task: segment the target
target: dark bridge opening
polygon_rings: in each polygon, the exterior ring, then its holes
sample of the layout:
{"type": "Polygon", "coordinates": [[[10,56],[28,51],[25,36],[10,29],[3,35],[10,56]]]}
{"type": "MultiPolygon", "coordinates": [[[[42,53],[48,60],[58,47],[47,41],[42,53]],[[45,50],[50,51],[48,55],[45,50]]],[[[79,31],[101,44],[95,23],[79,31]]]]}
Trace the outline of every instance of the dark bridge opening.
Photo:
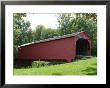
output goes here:
{"type": "Polygon", "coordinates": [[[86,56],[90,55],[90,46],[88,40],[84,39],[80,38],[82,39],[78,39],[76,43],[76,55],[81,55],[86,56]]]}

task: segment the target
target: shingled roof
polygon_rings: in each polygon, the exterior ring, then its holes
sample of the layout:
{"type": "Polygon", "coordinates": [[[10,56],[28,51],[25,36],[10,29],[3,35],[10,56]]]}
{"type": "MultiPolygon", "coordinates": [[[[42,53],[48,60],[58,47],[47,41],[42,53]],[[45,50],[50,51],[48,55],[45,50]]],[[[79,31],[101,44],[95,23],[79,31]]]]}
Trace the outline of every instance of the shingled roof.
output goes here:
{"type": "Polygon", "coordinates": [[[29,43],[21,45],[20,47],[21,47],[33,44],[38,43],[50,41],[54,40],[61,39],[69,37],[75,36],[83,32],[82,30],[82,32],[78,32],[74,33],[61,36],[53,37],[55,38],[50,38],[42,40],[29,43]]]}

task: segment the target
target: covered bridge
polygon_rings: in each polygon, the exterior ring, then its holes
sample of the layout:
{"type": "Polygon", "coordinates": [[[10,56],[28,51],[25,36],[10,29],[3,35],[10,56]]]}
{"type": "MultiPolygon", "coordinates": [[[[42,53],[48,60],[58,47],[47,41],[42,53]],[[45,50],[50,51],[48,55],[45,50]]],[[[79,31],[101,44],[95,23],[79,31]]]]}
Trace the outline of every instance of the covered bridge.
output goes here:
{"type": "Polygon", "coordinates": [[[75,59],[76,56],[79,55],[91,55],[91,41],[87,33],[85,32],[77,32],[75,33],[56,37],[47,39],[34,42],[26,44],[20,46],[19,49],[18,54],[19,62],[31,62],[37,60],[42,60],[46,61],[48,60],[55,61],[53,60],[61,61],[65,61],[70,62],[75,59]]]}

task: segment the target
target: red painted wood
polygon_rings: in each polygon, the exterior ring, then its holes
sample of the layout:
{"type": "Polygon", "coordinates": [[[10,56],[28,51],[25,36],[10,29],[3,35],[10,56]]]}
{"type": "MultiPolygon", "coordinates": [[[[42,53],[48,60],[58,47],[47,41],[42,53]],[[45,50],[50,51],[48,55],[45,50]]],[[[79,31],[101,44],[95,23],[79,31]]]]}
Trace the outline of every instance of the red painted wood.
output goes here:
{"type": "MultiPolygon", "coordinates": [[[[37,59],[44,60],[55,60],[53,59],[60,60],[65,60],[69,62],[72,60],[70,59],[74,59],[76,55],[76,42],[80,37],[84,37],[82,38],[87,39],[90,45],[90,49],[91,47],[91,42],[89,38],[87,33],[83,32],[81,32],[80,35],[78,35],[66,38],[58,39],[45,42],[37,43],[32,44],[20,47],[19,51],[19,55],[18,55],[21,60],[23,59],[28,60],[39,60],[37,59]]],[[[88,52],[91,54],[91,51],[88,52]]]]}

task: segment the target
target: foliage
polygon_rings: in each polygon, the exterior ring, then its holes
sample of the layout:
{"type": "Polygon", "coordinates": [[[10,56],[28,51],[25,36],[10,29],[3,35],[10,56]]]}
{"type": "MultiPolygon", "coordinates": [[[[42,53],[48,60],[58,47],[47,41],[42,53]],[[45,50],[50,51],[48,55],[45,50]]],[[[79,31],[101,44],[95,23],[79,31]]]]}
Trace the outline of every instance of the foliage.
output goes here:
{"type": "Polygon", "coordinates": [[[72,25],[73,24],[71,18],[71,14],[58,14],[58,19],[57,17],[59,25],[58,27],[60,35],[64,35],[72,33],[70,28],[72,25]]]}
{"type": "Polygon", "coordinates": [[[38,25],[35,29],[34,31],[33,29],[33,37],[34,41],[37,41],[45,39],[52,38],[56,36],[59,36],[58,30],[50,28],[46,28],[42,25],[38,25]]]}
{"type": "Polygon", "coordinates": [[[26,14],[24,13],[14,13],[13,17],[14,23],[13,22],[14,34],[14,45],[20,45],[30,42],[28,41],[29,39],[27,38],[32,37],[27,35],[30,35],[31,31],[30,26],[30,22],[28,21],[26,21],[22,18],[26,17],[26,14]]]}
{"type": "Polygon", "coordinates": [[[58,20],[59,24],[58,28],[60,32],[60,35],[70,34],[74,32],[78,32],[83,31],[87,32],[89,34],[92,41],[92,54],[97,55],[97,18],[96,20],[97,15],[94,13],[78,13],[74,14],[69,13],[65,14],[58,14],[58,20]]]}
{"type": "Polygon", "coordinates": [[[31,42],[32,42],[32,32],[30,28],[30,22],[28,21],[26,21],[22,18],[26,17],[26,14],[24,13],[14,13],[13,16],[13,26],[14,34],[13,32],[14,38],[14,55],[15,57],[13,58],[17,58],[18,46],[19,46],[26,43],[31,42]]]}
{"type": "Polygon", "coordinates": [[[43,61],[34,61],[32,64],[33,69],[35,67],[40,68],[38,67],[48,66],[49,62],[43,61]]]}
{"type": "Polygon", "coordinates": [[[14,58],[15,60],[18,56],[18,46],[14,45],[14,58]]]}
{"type": "Polygon", "coordinates": [[[97,61],[96,57],[92,57],[94,58],[88,59],[83,58],[82,60],[75,61],[75,62],[60,64],[52,65],[47,66],[49,65],[47,65],[43,67],[38,68],[32,67],[33,68],[28,68],[14,69],[14,75],[97,75],[97,61]]]}
{"type": "Polygon", "coordinates": [[[41,34],[41,39],[43,39],[52,38],[59,35],[56,30],[50,28],[46,28],[48,29],[43,30],[41,34]]]}
{"type": "Polygon", "coordinates": [[[38,41],[41,40],[41,34],[44,29],[45,31],[45,27],[42,25],[38,25],[35,29],[34,31],[33,29],[33,37],[34,41],[38,41]]]}

